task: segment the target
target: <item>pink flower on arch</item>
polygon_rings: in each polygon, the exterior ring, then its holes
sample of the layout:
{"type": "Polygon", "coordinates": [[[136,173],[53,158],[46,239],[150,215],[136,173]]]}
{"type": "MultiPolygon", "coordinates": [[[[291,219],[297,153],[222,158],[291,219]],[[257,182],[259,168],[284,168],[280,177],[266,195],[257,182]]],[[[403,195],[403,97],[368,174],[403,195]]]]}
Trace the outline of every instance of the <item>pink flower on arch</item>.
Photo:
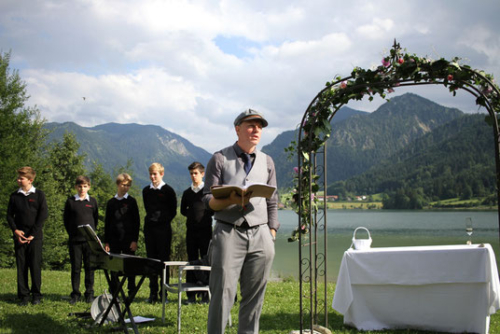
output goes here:
{"type": "Polygon", "coordinates": [[[346,81],[342,81],[340,85],[340,88],[345,89],[347,86],[347,82],[346,81]]]}
{"type": "Polygon", "coordinates": [[[299,173],[299,168],[297,167],[293,167],[293,169],[296,175],[297,174],[299,173]]]}
{"type": "Polygon", "coordinates": [[[388,59],[384,58],[382,60],[382,65],[385,67],[389,67],[390,65],[390,61],[388,59]]]}
{"type": "Polygon", "coordinates": [[[488,85],[488,86],[483,89],[482,93],[487,96],[487,95],[492,94],[490,93],[494,90],[493,89],[492,87],[488,85]]]}
{"type": "Polygon", "coordinates": [[[405,63],[404,62],[404,60],[402,57],[398,59],[398,63],[401,64],[405,63]]]}
{"type": "Polygon", "coordinates": [[[449,81],[452,81],[454,78],[452,74],[450,74],[447,76],[447,80],[449,81]]]}
{"type": "Polygon", "coordinates": [[[393,93],[396,91],[392,88],[389,88],[388,91],[388,93],[393,93]]]}

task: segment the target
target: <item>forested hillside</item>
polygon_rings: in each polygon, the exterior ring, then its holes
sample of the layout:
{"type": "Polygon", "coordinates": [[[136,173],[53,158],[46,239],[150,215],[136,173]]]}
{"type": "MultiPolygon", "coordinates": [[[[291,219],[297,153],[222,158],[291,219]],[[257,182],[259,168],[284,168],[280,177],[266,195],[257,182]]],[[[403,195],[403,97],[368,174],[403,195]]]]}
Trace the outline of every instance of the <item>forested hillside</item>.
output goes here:
{"type": "MultiPolygon", "coordinates": [[[[464,199],[469,199],[473,197],[484,197],[494,193],[496,178],[494,154],[494,139],[491,127],[485,121],[485,115],[466,115],[444,125],[425,135],[362,174],[347,180],[337,182],[328,188],[328,194],[339,194],[342,198],[350,194],[366,194],[385,193],[395,198],[396,193],[400,198],[413,198],[421,203],[417,207],[426,202],[458,197],[464,199]]],[[[391,206],[400,206],[402,203],[387,203],[391,206]]]]}
{"type": "MultiPolygon", "coordinates": [[[[395,97],[372,113],[357,114],[333,124],[330,138],[327,142],[327,159],[328,181],[332,182],[349,179],[366,171],[405,147],[417,139],[439,127],[463,115],[461,111],[441,106],[431,101],[414,94],[408,93],[401,96],[395,97]]],[[[293,137],[288,133],[285,141],[283,133],[270,145],[262,148],[273,157],[277,166],[279,166],[278,183],[280,187],[292,187],[293,167],[297,165],[296,158],[289,160],[283,150],[288,146],[287,139],[293,137]],[[269,146],[274,146],[272,151],[269,146]]]]}

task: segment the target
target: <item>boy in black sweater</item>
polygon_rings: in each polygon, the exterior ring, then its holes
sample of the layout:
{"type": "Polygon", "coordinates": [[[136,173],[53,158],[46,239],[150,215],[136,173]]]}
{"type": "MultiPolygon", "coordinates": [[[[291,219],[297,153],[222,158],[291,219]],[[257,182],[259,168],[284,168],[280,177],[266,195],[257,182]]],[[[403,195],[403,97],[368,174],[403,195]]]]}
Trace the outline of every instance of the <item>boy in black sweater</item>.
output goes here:
{"type": "Polygon", "coordinates": [[[30,167],[25,166],[17,170],[18,175],[17,182],[20,188],[10,195],[7,211],[7,221],[13,233],[17,270],[17,293],[20,300],[19,305],[24,306],[28,304],[30,292],[28,281],[28,271],[30,271],[31,277],[31,285],[32,303],[35,305],[40,303],[42,298],[41,289],[41,272],[42,256],[43,226],[44,222],[48,215],[48,210],[45,195],[41,190],[35,188],[32,184],[37,173],[30,167]]]}
{"type": "MultiPolygon", "coordinates": [[[[192,162],[188,167],[192,182],[192,186],[184,191],[181,202],[181,214],[187,217],[186,224],[187,224],[186,243],[188,258],[190,262],[201,259],[207,254],[209,245],[212,237],[212,219],[213,211],[206,209],[202,200],[204,183],[203,180],[205,168],[200,162],[192,162]]],[[[189,271],[186,279],[188,283],[197,283],[196,273],[192,271],[189,271]]],[[[187,292],[188,299],[186,303],[188,304],[196,302],[196,292],[187,292]]],[[[209,303],[207,291],[198,293],[202,298],[202,302],[209,303]]]]}
{"type": "MultiPolygon", "coordinates": [[[[117,189],[117,194],[107,202],[105,221],[105,233],[104,237],[105,245],[105,251],[113,253],[135,255],[137,248],[137,243],[139,235],[140,223],[139,211],[136,199],[128,194],[128,192],[132,184],[132,179],[130,175],[126,173],[118,174],[116,179],[117,189]]],[[[128,288],[129,292],[134,291],[136,287],[135,282],[135,276],[128,277],[128,288]]],[[[116,273],[111,272],[112,280],[111,292],[113,292],[117,286],[117,281],[118,277],[116,273]]]]}
{"type": "MultiPolygon", "coordinates": [[[[172,234],[171,223],[177,212],[177,198],[174,190],[162,180],[164,173],[164,167],[159,163],[153,163],[149,168],[149,173],[152,183],[143,189],[143,199],[146,212],[144,231],[146,250],[148,258],[153,258],[168,262],[170,258],[172,234]]],[[[159,280],[162,285],[160,275],[154,275],[150,277],[150,296],[147,302],[154,303],[161,299],[161,294],[159,288],[159,280]]],[[[169,281],[168,270],[166,280],[169,281]]]]}
{"type": "Polygon", "coordinates": [[[80,277],[82,266],[82,259],[85,271],[85,301],[91,303],[94,298],[94,271],[90,263],[92,254],[89,246],[85,238],[77,228],[81,225],[90,225],[95,231],[98,224],[98,208],[96,199],[87,195],[91,185],[89,177],[83,176],[78,176],[75,183],[75,187],[77,194],[68,198],[65,205],[63,219],[65,227],[69,237],[69,251],[71,266],[71,275],[72,291],[70,295],[70,304],[74,304],[79,301],[81,297],[80,288],[80,277]]]}

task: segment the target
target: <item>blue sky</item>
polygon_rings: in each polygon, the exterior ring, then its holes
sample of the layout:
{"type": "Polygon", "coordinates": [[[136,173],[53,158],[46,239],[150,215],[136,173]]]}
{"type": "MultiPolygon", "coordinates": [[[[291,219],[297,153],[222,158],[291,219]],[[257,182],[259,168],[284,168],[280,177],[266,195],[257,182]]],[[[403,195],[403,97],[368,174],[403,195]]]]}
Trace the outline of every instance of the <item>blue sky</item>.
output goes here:
{"type": "MultiPolygon", "coordinates": [[[[11,52],[11,68],[18,69],[27,86],[30,106],[36,105],[45,119],[56,122],[72,121],[84,126],[92,126],[108,122],[154,124],[185,137],[194,144],[212,152],[231,143],[236,137],[231,124],[238,113],[249,107],[262,111],[270,123],[262,138],[262,145],[269,143],[281,132],[295,128],[311,100],[326,82],[338,75],[347,76],[356,65],[365,68],[378,66],[396,38],[409,52],[435,59],[461,56],[464,63],[500,77],[500,2],[496,0],[465,1],[461,0],[352,1],[320,0],[230,1],[140,0],[2,0],[0,4],[0,51],[11,52]]],[[[446,106],[455,107],[467,112],[478,112],[473,100],[466,92],[454,97],[442,87],[431,86],[411,91],[446,106]]],[[[383,101],[349,103],[350,107],[366,111],[374,111],[383,101]]],[[[403,89],[397,89],[394,95],[403,93],[403,89]]]]}

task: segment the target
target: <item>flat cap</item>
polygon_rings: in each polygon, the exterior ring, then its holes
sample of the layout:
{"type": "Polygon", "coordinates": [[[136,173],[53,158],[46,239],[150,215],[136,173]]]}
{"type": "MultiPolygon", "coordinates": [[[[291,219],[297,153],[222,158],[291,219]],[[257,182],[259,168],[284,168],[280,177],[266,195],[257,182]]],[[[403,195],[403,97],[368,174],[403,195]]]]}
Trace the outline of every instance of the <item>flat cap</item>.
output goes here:
{"type": "Polygon", "coordinates": [[[253,119],[257,119],[261,120],[262,124],[263,127],[267,127],[268,123],[266,119],[264,118],[263,114],[255,110],[251,109],[247,109],[238,115],[234,121],[234,126],[238,126],[239,125],[244,121],[248,121],[253,119]]]}

